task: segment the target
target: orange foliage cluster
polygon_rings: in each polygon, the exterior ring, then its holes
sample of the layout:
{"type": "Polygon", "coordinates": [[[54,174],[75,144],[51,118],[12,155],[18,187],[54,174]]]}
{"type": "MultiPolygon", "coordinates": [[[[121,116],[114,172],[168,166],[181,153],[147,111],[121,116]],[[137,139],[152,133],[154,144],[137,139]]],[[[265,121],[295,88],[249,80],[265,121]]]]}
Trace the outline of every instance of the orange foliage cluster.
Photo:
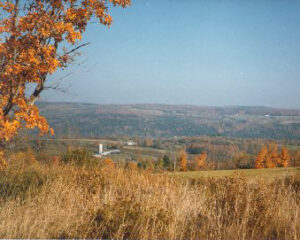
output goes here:
{"type": "Polygon", "coordinates": [[[199,154],[194,157],[195,170],[200,170],[198,169],[204,168],[204,167],[206,164],[207,157],[207,153],[206,152],[202,152],[204,153],[199,154]]]}
{"type": "Polygon", "coordinates": [[[108,158],[107,158],[103,160],[103,162],[106,168],[107,167],[111,169],[113,169],[115,166],[115,164],[112,159],[108,158]]]}
{"type": "Polygon", "coordinates": [[[180,171],[187,171],[187,155],[184,149],[181,149],[179,155],[179,165],[180,171]]]}
{"type": "Polygon", "coordinates": [[[0,0],[0,9],[1,13],[0,28],[0,62],[1,66],[0,71],[0,140],[4,139],[9,140],[23,127],[31,129],[37,127],[42,135],[43,134],[54,131],[49,128],[46,118],[40,115],[39,110],[34,104],[42,91],[46,88],[45,84],[47,77],[60,68],[62,69],[72,62],[76,55],[76,51],[85,44],[73,46],[81,40],[82,33],[85,31],[88,24],[93,17],[97,18],[101,25],[110,26],[112,22],[112,18],[108,12],[108,4],[117,5],[124,7],[130,5],[130,0],[44,0],[8,1],[0,0]],[[29,84],[35,87],[33,91],[28,93],[28,88],[29,84]]]}
{"type": "Polygon", "coordinates": [[[255,167],[258,168],[269,168],[282,167],[286,167],[289,165],[290,157],[288,151],[288,150],[284,145],[281,149],[281,151],[279,154],[278,150],[278,146],[275,144],[270,144],[268,147],[264,145],[262,147],[255,160],[255,167]]]}

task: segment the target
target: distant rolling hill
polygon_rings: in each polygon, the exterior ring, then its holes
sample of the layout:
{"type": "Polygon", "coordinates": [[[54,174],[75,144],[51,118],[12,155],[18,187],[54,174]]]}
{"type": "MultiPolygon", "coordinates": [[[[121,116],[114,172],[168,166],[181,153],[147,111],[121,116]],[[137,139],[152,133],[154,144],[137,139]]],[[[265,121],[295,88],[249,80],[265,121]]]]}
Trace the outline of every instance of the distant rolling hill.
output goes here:
{"type": "Polygon", "coordinates": [[[60,103],[38,102],[42,114],[48,118],[50,125],[55,129],[57,137],[79,137],[90,138],[120,136],[161,137],[186,136],[195,136],[204,135],[238,137],[300,140],[300,110],[292,109],[281,109],[265,107],[229,106],[223,107],[210,107],[183,105],[146,104],[124,105],[104,105],[80,103],[60,103]]]}

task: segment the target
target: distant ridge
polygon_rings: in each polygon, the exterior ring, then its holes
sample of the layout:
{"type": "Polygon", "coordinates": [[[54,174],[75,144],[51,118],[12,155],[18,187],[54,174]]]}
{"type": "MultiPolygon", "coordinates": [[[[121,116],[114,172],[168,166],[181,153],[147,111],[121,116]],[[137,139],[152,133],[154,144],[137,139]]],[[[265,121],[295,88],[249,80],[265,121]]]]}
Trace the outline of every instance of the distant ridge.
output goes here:
{"type": "Polygon", "coordinates": [[[124,104],[118,103],[98,103],[78,102],[58,101],[59,102],[53,101],[54,102],[48,101],[38,101],[37,104],[39,105],[43,105],[47,104],[56,105],[68,104],[73,105],[82,105],[103,106],[127,106],[158,107],[178,107],[199,108],[207,108],[218,109],[222,108],[241,109],[247,108],[252,109],[261,109],[272,110],[289,111],[293,112],[300,113],[300,108],[284,108],[260,105],[225,105],[221,106],[205,105],[183,104],[178,104],[156,103],[132,103],[128,104],[128,103],[124,104]]]}
{"type": "Polygon", "coordinates": [[[81,137],[126,136],[155,137],[190,136],[207,135],[229,136],[234,137],[286,139],[300,139],[300,109],[289,109],[260,106],[217,106],[213,107],[209,106],[181,105],[157,104],[104,104],[82,103],[56,102],[38,102],[42,114],[46,116],[58,136],[75,135],[81,137]]]}

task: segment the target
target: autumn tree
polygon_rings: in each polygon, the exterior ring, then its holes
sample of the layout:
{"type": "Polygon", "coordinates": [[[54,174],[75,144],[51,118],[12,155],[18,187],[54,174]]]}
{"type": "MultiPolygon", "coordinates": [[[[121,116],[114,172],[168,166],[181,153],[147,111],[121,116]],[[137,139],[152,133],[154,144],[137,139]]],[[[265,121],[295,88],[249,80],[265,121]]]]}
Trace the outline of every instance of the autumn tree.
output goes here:
{"type": "Polygon", "coordinates": [[[77,51],[87,43],[79,44],[83,34],[87,28],[88,24],[97,19],[100,25],[104,25],[109,27],[112,23],[112,18],[109,14],[108,10],[110,5],[125,7],[130,5],[130,0],[28,0],[24,1],[18,0],[0,0],[0,9],[1,13],[0,26],[0,35],[1,33],[0,45],[0,140],[10,140],[21,128],[25,128],[29,129],[37,127],[42,135],[52,131],[49,127],[46,119],[41,115],[35,103],[43,91],[52,86],[48,82],[49,76],[59,69],[64,69],[73,62],[78,53],[77,51]]]}
{"type": "Polygon", "coordinates": [[[265,159],[268,153],[268,150],[266,146],[264,144],[261,149],[255,160],[255,168],[264,168],[265,166],[265,159]]]}
{"type": "Polygon", "coordinates": [[[268,146],[268,148],[264,145],[261,149],[261,150],[256,158],[255,163],[255,167],[258,168],[262,168],[267,167],[265,168],[283,167],[287,167],[289,164],[290,160],[290,156],[288,150],[284,145],[281,149],[280,155],[278,152],[278,146],[274,143],[273,143],[268,146]]]}
{"type": "Polygon", "coordinates": [[[195,170],[198,170],[204,167],[206,163],[207,157],[207,156],[206,152],[202,152],[204,153],[199,154],[194,157],[194,160],[195,170]]]}
{"type": "Polygon", "coordinates": [[[283,167],[287,167],[289,165],[290,157],[288,151],[288,150],[284,145],[281,149],[280,160],[281,158],[280,166],[283,167]]]}
{"type": "Polygon", "coordinates": [[[265,157],[265,167],[268,168],[275,168],[276,166],[276,165],[273,161],[273,159],[272,159],[270,154],[267,154],[265,157]]]}
{"type": "Polygon", "coordinates": [[[179,167],[180,171],[186,171],[187,169],[187,155],[184,149],[181,149],[179,155],[178,164],[179,162],[179,167]]]}
{"type": "Polygon", "coordinates": [[[278,166],[279,162],[281,161],[280,158],[279,154],[278,153],[278,148],[277,144],[273,143],[269,145],[269,157],[271,161],[269,165],[269,167],[274,167],[278,166]]]}

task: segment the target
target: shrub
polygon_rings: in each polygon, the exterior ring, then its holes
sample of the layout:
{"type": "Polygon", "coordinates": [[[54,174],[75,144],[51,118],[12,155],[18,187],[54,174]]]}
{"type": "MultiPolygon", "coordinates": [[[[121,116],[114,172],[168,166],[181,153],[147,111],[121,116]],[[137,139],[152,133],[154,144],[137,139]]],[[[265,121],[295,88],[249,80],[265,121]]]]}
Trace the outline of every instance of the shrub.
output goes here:
{"type": "Polygon", "coordinates": [[[85,149],[77,149],[71,150],[73,149],[68,149],[68,150],[60,155],[60,158],[61,162],[68,164],[81,165],[90,164],[92,161],[92,153],[85,149]]]}
{"type": "Polygon", "coordinates": [[[173,166],[172,160],[171,162],[169,155],[168,157],[168,155],[164,155],[163,158],[163,168],[167,170],[172,170],[173,166]]]}
{"type": "Polygon", "coordinates": [[[138,163],[137,162],[129,161],[130,162],[126,162],[125,167],[125,169],[132,170],[137,170],[138,168],[138,163]]]}
{"type": "Polygon", "coordinates": [[[113,169],[115,166],[115,164],[111,158],[105,158],[103,161],[104,167],[111,169],[113,169]]]}

